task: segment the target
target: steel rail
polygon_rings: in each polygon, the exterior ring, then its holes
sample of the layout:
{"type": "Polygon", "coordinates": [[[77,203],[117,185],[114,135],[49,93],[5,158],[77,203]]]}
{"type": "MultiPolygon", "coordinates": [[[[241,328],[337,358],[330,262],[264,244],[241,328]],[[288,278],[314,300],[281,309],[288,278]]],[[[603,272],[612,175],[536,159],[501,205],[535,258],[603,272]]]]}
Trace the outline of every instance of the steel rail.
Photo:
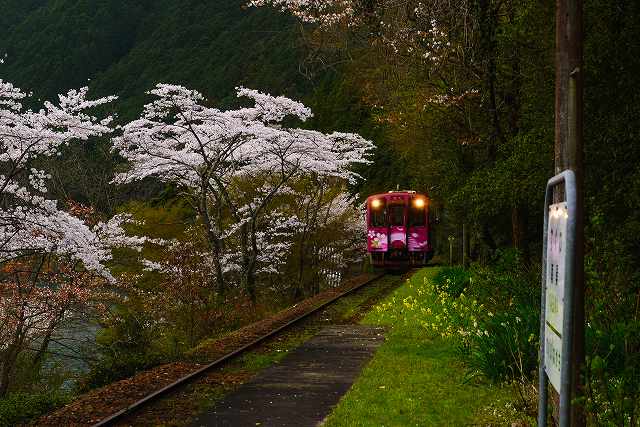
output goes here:
{"type": "Polygon", "coordinates": [[[309,311],[295,318],[249,343],[231,352],[187,375],[133,403],[125,408],[105,418],[92,426],[95,427],[101,427],[108,426],[122,419],[133,412],[156,400],[180,386],[184,385],[211,370],[220,366],[224,363],[243,353],[249,349],[256,346],[266,340],[273,337],[284,330],[314,314],[338,300],[383,277],[385,274],[380,274],[326,301],[309,311]]]}

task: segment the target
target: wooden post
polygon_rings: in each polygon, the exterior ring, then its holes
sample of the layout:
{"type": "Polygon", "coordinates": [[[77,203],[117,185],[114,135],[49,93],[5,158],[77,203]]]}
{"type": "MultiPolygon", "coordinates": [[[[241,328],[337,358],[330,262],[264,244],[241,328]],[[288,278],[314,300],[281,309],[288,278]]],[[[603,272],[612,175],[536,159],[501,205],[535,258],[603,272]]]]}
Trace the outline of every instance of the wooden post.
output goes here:
{"type": "MultiPolygon", "coordinates": [[[[568,169],[575,171],[577,188],[576,235],[576,243],[574,297],[574,328],[573,351],[572,394],[574,398],[582,394],[582,381],[580,373],[584,365],[584,326],[585,322],[584,305],[584,159],[583,134],[583,0],[556,0],[556,106],[555,129],[555,173],[568,169]]],[[[573,426],[584,426],[586,422],[583,408],[574,404],[571,417],[573,426]]],[[[562,199],[562,194],[556,194],[554,198],[557,202],[562,199]]]]}

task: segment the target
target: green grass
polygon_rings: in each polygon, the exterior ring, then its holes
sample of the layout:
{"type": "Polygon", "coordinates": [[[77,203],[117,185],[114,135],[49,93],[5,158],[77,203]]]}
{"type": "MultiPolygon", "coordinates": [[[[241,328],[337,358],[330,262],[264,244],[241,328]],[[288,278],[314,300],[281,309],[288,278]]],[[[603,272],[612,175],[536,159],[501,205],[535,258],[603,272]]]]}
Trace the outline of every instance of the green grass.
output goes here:
{"type": "Polygon", "coordinates": [[[288,334],[284,340],[273,341],[265,345],[264,351],[258,352],[250,352],[243,356],[236,365],[231,365],[232,370],[237,369],[252,372],[257,372],[279,362],[290,352],[308,340],[315,334],[316,330],[312,329],[308,330],[303,329],[288,334]]]}
{"type": "MultiPolygon", "coordinates": [[[[417,324],[406,323],[402,316],[390,316],[387,312],[373,309],[363,318],[362,323],[389,326],[385,341],[349,392],[345,395],[326,422],[325,427],[352,426],[432,426],[501,425],[499,419],[489,419],[485,407],[510,406],[511,397],[508,389],[485,383],[464,383],[466,369],[458,357],[454,339],[435,337],[417,324]]],[[[418,296],[416,285],[423,283],[424,278],[431,279],[437,269],[422,269],[384,302],[388,304],[395,300],[400,307],[403,299],[409,296],[423,299],[431,296],[418,296]]],[[[397,313],[402,313],[401,306],[397,313]]]]}

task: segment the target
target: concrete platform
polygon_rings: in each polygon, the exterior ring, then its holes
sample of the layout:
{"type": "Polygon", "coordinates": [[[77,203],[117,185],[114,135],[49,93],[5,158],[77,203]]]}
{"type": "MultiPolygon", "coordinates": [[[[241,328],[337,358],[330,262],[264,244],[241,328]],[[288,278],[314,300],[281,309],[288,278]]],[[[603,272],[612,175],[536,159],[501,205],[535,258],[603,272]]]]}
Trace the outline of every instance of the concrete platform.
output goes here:
{"type": "Polygon", "coordinates": [[[213,410],[196,418],[192,426],[232,426],[236,427],[251,426],[282,426],[311,427],[320,424],[351,386],[364,366],[384,339],[384,328],[356,325],[328,326],[306,343],[293,351],[280,362],[264,371],[219,402],[213,410]]]}

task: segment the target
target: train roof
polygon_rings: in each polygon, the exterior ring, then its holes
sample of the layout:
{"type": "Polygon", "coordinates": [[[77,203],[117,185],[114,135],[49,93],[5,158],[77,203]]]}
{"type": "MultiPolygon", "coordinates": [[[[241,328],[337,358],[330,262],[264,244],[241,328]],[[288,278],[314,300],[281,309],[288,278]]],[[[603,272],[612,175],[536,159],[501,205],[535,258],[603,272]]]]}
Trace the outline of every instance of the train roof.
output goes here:
{"type": "Polygon", "coordinates": [[[391,196],[401,196],[405,195],[409,196],[414,195],[419,195],[423,196],[428,197],[425,193],[419,192],[412,190],[392,190],[394,191],[389,191],[386,193],[373,194],[367,197],[370,198],[379,198],[391,196]]]}

